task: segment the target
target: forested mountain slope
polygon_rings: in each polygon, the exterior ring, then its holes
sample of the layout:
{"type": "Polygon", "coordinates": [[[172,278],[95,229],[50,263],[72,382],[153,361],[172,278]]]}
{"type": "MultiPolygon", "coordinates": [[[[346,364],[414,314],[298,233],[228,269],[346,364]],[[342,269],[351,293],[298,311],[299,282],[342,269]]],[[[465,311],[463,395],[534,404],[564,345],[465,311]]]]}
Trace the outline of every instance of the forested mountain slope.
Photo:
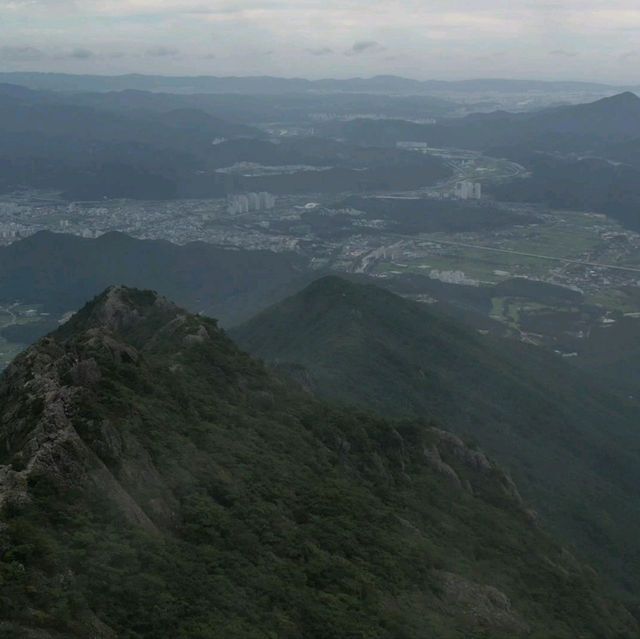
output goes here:
{"type": "Polygon", "coordinates": [[[638,628],[627,612],[604,595],[596,575],[550,539],[533,521],[510,479],[482,454],[443,431],[415,421],[394,422],[322,403],[281,381],[236,348],[211,319],[190,315],[156,294],[121,287],[108,289],[58,330],[22,354],[0,378],[0,635],[32,638],[113,637],[166,639],[328,638],[519,637],[635,637],[638,628]]]}
{"type": "Polygon", "coordinates": [[[479,334],[446,315],[373,286],[356,284],[333,276],[314,282],[302,292],[278,304],[231,333],[241,346],[302,382],[318,395],[364,406],[390,415],[435,418],[460,434],[475,440],[511,470],[519,486],[548,522],[586,556],[593,557],[629,592],[640,593],[640,543],[634,531],[640,526],[640,443],[637,401],[608,392],[592,378],[541,349],[479,334]]]}

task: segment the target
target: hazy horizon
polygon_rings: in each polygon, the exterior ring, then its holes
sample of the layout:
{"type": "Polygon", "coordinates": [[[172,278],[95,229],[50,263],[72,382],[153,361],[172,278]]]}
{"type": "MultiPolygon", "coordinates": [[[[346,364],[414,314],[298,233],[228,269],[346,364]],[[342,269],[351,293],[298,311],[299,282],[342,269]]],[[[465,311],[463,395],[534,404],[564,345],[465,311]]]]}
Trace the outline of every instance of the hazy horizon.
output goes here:
{"type": "Polygon", "coordinates": [[[0,74],[17,74],[54,75],[110,77],[124,77],[129,76],[179,78],[211,78],[230,79],[273,78],[282,80],[318,82],[327,81],[373,80],[379,78],[393,78],[403,80],[419,82],[512,82],[586,84],[598,84],[622,90],[628,87],[635,89],[640,86],[640,82],[609,82],[602,80],[594,80],[570,78],[531,77],[507,76],[481,76],[440,77],[432,76],[421,78],[407,75],[392,73],[376,73],[356,75],[321,75],[316,77],[299,75],[292,75],[269,73],[253,74],[195,73],[183,72],[139,72],[134,70],[117,72],[101,71],[90,72],[70,71],[51,71],[38,69],[28,70],[8,70],[0,69],[0,74]]]}
{"type": "Polygon", "coordinates": [[[0,0],[0,68],[4,71],[32,71],[111,75],[128,73],[186,75],[305,77],[309,79],[367,77],[382,74],[413,78],[450,80],[492,78],[514,78],[528,80],[589,81],[623,85],[640,83],[637,66],[640,56],[637,36],[640,29],[640,7],[629,0],[541,3],[520,0],[510,3],[494,0],[479,5],[469,0],[433,1],[399,0],[393,2],[350,0],[343,2],[248,0],[182,3],[169,0],[0,0]]]}

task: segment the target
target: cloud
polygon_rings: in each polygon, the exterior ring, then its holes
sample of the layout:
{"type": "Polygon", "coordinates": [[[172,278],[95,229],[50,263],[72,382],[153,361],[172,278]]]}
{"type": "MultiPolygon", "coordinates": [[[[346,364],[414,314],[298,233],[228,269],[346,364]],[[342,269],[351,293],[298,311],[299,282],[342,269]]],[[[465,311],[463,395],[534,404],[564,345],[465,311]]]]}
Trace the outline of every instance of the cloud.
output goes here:
{"type": "Polygon", "coordinates": [[[3,10],[15,11],[25,9],[35,6],[42,5],[46,6],[46,3],[39,2],[38,0],[0,0],[0,9],[3,10]]]}
{"type": "Polygon", "coordinates": [[[170,61],[172,72],[194,74],[210,72],[207,51],[217,51],[216,73],[232,75],[297,75],[314,77],[389,74],[426,78],[458,78],[492,76],[561,79],[594,79],[627,84],[638,83],[640,76],[634,56],[625,54],[637,50],[640,27],[640,0],[449,0],[0,0],[0,59],[3,69],[69,71],[76,65],[101,73],[162,73],[170,61]],[[85,49],[69,54],[72,42],[96,51],[95,55],[85,49]],[[492,57],[492,50],[505,51],[504,56],[492,57]],[[274,50],[278,53],[269,57],[261,52],[274,50]],[[112,52],[124,52],[120,62],[112,52]]]}
{"type": "Polygon", "coordinates": [[[146,51],[146,55],[152,57],[175,57],[179,55],[180,51],[176,48],[160,45],[162,46],[156,46],[151,48],[146,51]]]}
{"type": "Polygon", "coordinates": [[[11,62],[25,62],[41,60],[47,56],[39,49],[29,46],[4,46],[0,48],[0,59],[11,62]]]}
{"type": "Polygon", "coordinates": [[[557,57],[561,57],[572,58],[577,57],[579,54],[576,52],[569,51],[561,49],[557,49],[549,52],[549,55],[557,57]]]}
{"type": "Polygon", "coordinates": [[[315,56],[323,56],[332,54],[334,52],[332,48],[326,47],[321,47],[319,48],[312,48],[306,49],[307,53],[308,53],[315,56]]]}
{"type": "Polygon", "coordinates": [[[371,40],[365,41],[359,41],[353,44],[353,45],[350,49],[346,51],[346,55],[358,55],[371,52],[372,53],[383,51],[386,49],[379,42],[371,40]]]}
{"type": "Polygon", "coordinates": [[[72,59],[83,60],[88,60],[96,57],[94,52],[86,48],[78,47],[69,52],[65,57],[72,59]]]}

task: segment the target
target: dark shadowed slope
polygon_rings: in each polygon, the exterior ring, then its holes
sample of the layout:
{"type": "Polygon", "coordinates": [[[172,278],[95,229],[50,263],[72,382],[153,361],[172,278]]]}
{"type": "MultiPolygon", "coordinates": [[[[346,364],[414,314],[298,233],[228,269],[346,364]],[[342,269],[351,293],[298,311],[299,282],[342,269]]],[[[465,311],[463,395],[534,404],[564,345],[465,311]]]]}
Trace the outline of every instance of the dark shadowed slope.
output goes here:
{"type": "Polygon", "coordinates": [[[603,596],[595,573],[579,564],[534,525],[510,480],[481,454],[447,433],[413,422],[394,423],[350,410],[333,408],[283,384],[235,347],[212,320],[191,315],[152,293],[113,287],[79,312],[70,322],[19,357],[0,379],[0,630],[5,636],[43,638],[256,639],[265,637],[318,639],[368,637],[395,639],[492,637],[618,638],[635,636],[637,627],[626,611],[603,596]]]}
{"type": "Polygon", "coordinates": [[[208,170],[208,160],[215,152],[214,140],[219,138],[262,137],[262,132],[252,127],[231,123],[195,109],[179,109],[163,113],[135,110],[116,112],[75,103],[73,96],[51,94],[0,84],[0,192],[9,192],[21,188],[59,190],[73,199],[128,198],[157,199],[196,196],[216,196],[223,193],[210,174],[202,179],[203,172],[208,170]]]}
{"type": "Polygon", "coordinates": [[[27,303],[43,305],[44,310],[57,314],[74,310],[109,285],[122,284],[158,290],[194,312],[203,312],[220,318],[223,323],[237,322],[276,300],[291,282],[297,279],[306,267],[306,261],[294,254],[278,254],[267,251],[253,251],[226,249],[199,242],[181,246],[158,240],[138,240],[120,233],[108,233],[94,240],[69,235],[41,232],[24,240],[0,249],[0,301],[22,300],[27,303]]]}
{"type": "Polygon", "coordinates": [[[231,334],[250,353],[262,357],[297,378],[320,395],[366,406],[389,414],[433,417],[477,441],[510,468],[525,494],[553,526],[586,555],[594,557],[626,588],[639,592],[640,542],[635,532],[640,524],[640,435],[637,430],[638,405],[607,393],[582,374],[552,355],[535,348],[483,336],[424,305],[405,300],[377,287],[353,284],[333,276],[317,281],[299,294],[271,308],[231,334]]]}

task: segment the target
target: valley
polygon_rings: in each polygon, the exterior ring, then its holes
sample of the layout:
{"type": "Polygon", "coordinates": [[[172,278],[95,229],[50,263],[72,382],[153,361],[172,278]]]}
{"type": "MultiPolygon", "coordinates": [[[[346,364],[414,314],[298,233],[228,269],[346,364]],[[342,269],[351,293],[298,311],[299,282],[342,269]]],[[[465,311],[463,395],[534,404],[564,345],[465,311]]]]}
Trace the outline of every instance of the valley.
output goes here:
{"type": "MultiPolygon", "coordinates": [[[[99,75],[0,73],[0,148],[0,636],[23,639],[425,639],[638,639],[640,619],[640,436],[640,98],[629,87],[579,82],[409,80],[394,76],[325,80],[266,77],[99,75]]],[[[365,40],[345,50],[345,64],[386,50],[365,40]]],[[[323,58],[335,53],[323,48],[305,53],[323,58]]],[[[156,50],[167,64],[181,55],[156,50]]]]}
{"type": "MultiPolygon", "coordinates": [[[[0,196],[0,236],[5,244],[42,230],[94,238],[110,232],[122,232],[139,239],[165,240],[180,245],[201,240],[221,247],[298,253],[314,272],[361,273],[376,279],[393,290],[403,291],[397,283],[412,277],[424,281],[426,285],[412,292],[413,298],[427,301],[435,299],[428,279],[459,286],[462,296],[473,286],[488,299],[480,309],[484,315],[502,324],[506,332],[519,339],[543,345],[564,355],[575,356],[580,350],[574,342],[589,335],[593,327],[611,326],[624,317],[634,319],[640,312],[640,296],[633,294],[640,281],[640,234],[599,213],[552,209],[541,205],[500,202],[488,197],[478,201],[452,199],[456,183],[478,180],[485,187],[519,177],[522,167],[514,163],[486,158],[476,152],[447,152],[447,158],[454,175],[437,186],[406,192],[278,195],[273,209],[230,213],[227,198],[165,201],[111,200],[99,202],[66,202],[57,193],[26,192],[0,196]],[[567,304],[558,298],[542,303],[525,295],[505,296],[491,289],[515,278],[525,278],[580,292],[580,304],[567,304]],[[539,323],[540,316],[556,315],[559,321],[539,323]]],[[[0,363],[6,364],[21,347],[7,342],[0,363]]]]}

